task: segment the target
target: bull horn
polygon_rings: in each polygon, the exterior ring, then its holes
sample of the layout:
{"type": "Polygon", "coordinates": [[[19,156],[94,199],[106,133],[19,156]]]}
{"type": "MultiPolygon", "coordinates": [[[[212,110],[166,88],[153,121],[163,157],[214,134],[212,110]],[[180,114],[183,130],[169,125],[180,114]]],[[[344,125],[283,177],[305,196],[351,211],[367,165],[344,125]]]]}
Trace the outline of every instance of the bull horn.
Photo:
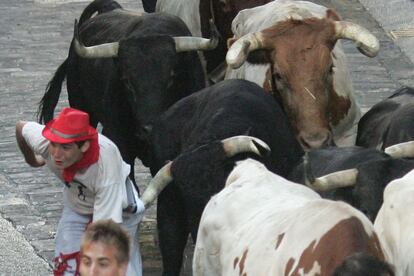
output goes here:
{"type": "Polygon", "coordinates": [[[257,32],[253,33],[250,33],[243,36],[234,42],[227,52],[226,59],[227,64],[232,68],[235,69],[239,68],[243,64],[247,58],[249,53],[254,50],[258,49],[263,48],[263,38],[261,32],[257,32]]]}
{"type": "Polygon", "coordinates": [[[410,158],[414,157],[414,141],[408,141],[410,142],[406,142],[393,145],[388,147],[384,149],[384,152],[394,158],[410,158]]]}
{"type": "Polygon", "coordinates": [[[118,54],[119,42],[115,42],[102,44],[94,46],[88,47],[84,46],[80,41],[78,25],[77,20],[75,20],[74,27],[74,35],[73,44],[75,51],[80,57],[85,58],[108,58],[117,57],[118,54]]]}
{"type": "MultiPolygon", "coordinates": [[[[74,39],[74,45],[76,53],[80,56],[84,58],[106,58],[117,57],[118,55],[119,42],[115,42],[102,44],[94,46],[88,47],[81,45],[77,39],[74,39]]],[[[175,42],[175,46],[176,52],[192,51],[199,50],[209,50],[213,49],[217,46],[218,40],[213,39],[209,39],[194,37],[172,37],[175,42]]]]}
{"type": "Polygon", "coordinates": [[[142,196],[141,195],[141,199],[143,202],[146,209],[156,198],[157,198],[159,194],[169,183],[173,181],[173,178],[171,173],[171,169],[172,161],[170,161],[159,170],[152,180],[151,180],[142,196]]]}
{"type": "Polygon", "coordinates": [[[231,157],[239,153],[246,152],[252,152],[260,156],[263,156],[262,152],[268,153],[272,150],[270,148],[266,143],[259,139],[254,137],[240,135],[242,136],[236,136],[224,139],[221,141],[224,150],[227,156],[231,157]]]}
{"type": "Polygon", "coordinates": [[[202,51],[215,49],[219,41],[214,38],[209,39],[196,37],[192,37],[186,36],[188,37],[173,37],[173,38],[175,42],[176,52],[194,51],[198,50],[202,51]]]}
{"type": "Polygon", "coordinates": [[[74,47],[76,52],[80,57],[87,58],[108,58],[117,57],[118,55],[119,42],[115,42],[102,44],[94,46],[87,47],[83,45],[76,39],[74,39],[74,47]]]}
{"type": "MultiPolygon", "coordinates": [[[[117,57],[118,55],[119,42],[115,42],[102,44],[94,46],[87,47],[83,45],[75,38],[74,43],[75,50],[78,55],[84,58],[108,58],[117,57]]],[[[195,37],[173,37],[175,44],[176,52],[192,51],[199,50],[211,50],[217,47],[218,42],[218,38],[214,37],[210,39],[201,38],[195,37]]]]}
{"type": "Polygon", "coordinates": [[[176,52],[193,51],[198,50],[202,51],[207,50],[212,50],[216,48],[218,44],[219,40],[219,33],[213,21],[210,19],[209,23],[210,25],[210,31],[211,37],[210,39],[195,37],[190,37],[186,36],[182,37],[173,37],[174,40],[176,45],[176,52]]]}
{"type": "Polygon", "coordinates": [[[343,21],[335,21],[335,31],[337,39],[347,39],[355,41],[358,49],[361,53],[369,57],[375,57],[379,50],[380,45],[378,39],[369,31],[363,27],[357,24],[351,22],[343,21]]]}
{"type": "Polygon", "coordinates": [[[305,185],[316,191],[326,191],[344,187],[354,186],[356,183],[358,172],[358,170],[354,168],[335,172],[316,178],[312,174],[310,166],[308,153],[306,151],[304,158],[304,175],[305,185]]]}

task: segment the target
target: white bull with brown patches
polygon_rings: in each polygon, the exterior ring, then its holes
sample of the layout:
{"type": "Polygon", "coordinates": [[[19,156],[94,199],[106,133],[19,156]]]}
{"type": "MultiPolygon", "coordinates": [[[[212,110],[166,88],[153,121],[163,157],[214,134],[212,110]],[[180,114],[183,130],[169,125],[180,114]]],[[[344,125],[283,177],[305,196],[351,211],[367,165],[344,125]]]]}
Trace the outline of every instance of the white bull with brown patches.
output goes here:
{"type": "Polygon", "coordinates": [[[240,11],[231,24],[234,37],[227,42],[230,46],[226,59],[229,66],[225,78],[240,78],[252,81],[263,87],[277,99],[281,101],[296,131],[297,138],[304,149],[317,148],[334,143],[339,146],[349,146],[355,143],[357,123],[360,117],[360,110],[354,98],[352,84],[345,57],[339,39],[346,39],[354,41],[360,52],[369,57],[375,56],[379,50],[379,42],[368,30],[354,23],[342,21],[335,11],[310,2],[302,1],[276,0],[265,5],[240,11]]]}
{"type": "MultiPolygon", "coordinates": [[[[228,178],[225,188],[211,199],[204,210],[199,227],[193,262],[193,274],[197,276],[208,275],[242,275],[246,276],[263,275],[332,275],[336,268],[350,256],[358,252],[375,259],[378,263],[382,263],[384,257],[372,224],[363,214],[345,203],[321,199],[319,195],[307,187],[289,181],[270,172],[260,163],[251,159],[239,162],[228,178]]],[[[357,269],[366,269],[371,273],[361,275],[391,275],[393,274],[380,274],[385,271],[372,271],[382,266],[372,267],[358,264],[357,269]]],[[[360,275],[353,271],[352,275],[360,275]]]]}
{"type": "Polygon", "coordinates": [[[405,276],[414,275],[414,215],[413,211],[414,207],[414,169],[403,177],[395,180],[388,184],[384,192],[384,202],[379,212],[374,224],[386,254],[387,260],[395,266],[397,276],[405,276]]]}

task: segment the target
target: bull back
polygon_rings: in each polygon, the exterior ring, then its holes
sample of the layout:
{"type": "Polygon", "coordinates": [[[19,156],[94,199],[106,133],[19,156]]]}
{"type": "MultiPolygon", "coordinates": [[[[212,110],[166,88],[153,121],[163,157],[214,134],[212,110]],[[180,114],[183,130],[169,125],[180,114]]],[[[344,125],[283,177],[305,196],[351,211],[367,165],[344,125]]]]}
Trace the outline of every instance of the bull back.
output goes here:
{"type": "Polygon", "coordinates": [[[194,275],[297,275],[305,272],[310,275],[332,275],[333,271],[349,256],[355,253],[362,252],[375,257],[380,261],[384,260],[383,253],[372,225],[364,215],[347,204],[322,199],[308,188],[291,182],[268,171],[264,166],[253,160],[246,160],[239,163],[229,176],[225,188],[212,198],[204,210],[200,224],[193,262],[194,275]]]}

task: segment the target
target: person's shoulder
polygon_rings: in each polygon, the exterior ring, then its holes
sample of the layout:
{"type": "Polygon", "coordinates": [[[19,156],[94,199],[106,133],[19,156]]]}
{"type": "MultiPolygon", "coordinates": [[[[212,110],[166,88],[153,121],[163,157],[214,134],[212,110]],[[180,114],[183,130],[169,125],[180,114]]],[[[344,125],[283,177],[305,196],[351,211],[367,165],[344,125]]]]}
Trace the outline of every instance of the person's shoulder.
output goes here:
{"type": "Polygon", "coordinates": [[[119,150],[115,143],[107,137],[101,134],[98,134],[98,141],[100,148],[101,153],[104,153],[109,155],[118,154],[119,154],[119,150]]]}
{"type": "Polygon", "coordinates": [[[41,135],[41,133],[45,126],[33,121],[27,121],[29,122],[25,122],[22,126],[22,133],[24,136],[29,135],[41,135]]]}
{"type": "Polygon", "coordinates": [[[100,133],[98,133],[98,141],[101,146],[101,144],[104,145],[113,146],[117,147],[116,146],[114,143],[114,142],[104,135],[100,133]]]}
{"type": "Polygon", "coordinates": [[[98,140],[100,148],[100,155],[97,166],[101,172],[103,171],[104,178],[109,175],[112,177],[116,175],[124,174],[129,175],[130,168],[128,164],[124,162],[124,161],[117,146],[108,138],[101,134],[98,135],[98,140]]]}
{"type": "Polygon", "coordinates": [[[45,126],[34,121],[26,121],[28,122],[24,122],[23,128],[30,129],[28,128],[33,129],[43,129],[45,126]]]}

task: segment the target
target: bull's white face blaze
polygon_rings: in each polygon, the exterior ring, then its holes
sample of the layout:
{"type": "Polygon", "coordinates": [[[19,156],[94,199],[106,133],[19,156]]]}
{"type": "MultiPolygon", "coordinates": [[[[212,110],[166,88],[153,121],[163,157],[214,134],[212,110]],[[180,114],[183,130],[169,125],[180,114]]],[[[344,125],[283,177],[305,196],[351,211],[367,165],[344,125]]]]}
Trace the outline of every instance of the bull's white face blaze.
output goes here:
{"type": "Polygon", "coordinates": [[[334,90],[333,75],[335,70],[332,52],[336,42],[333,21],[328,18],[318,19],[316,17],[303,20],[290,19],[262,31],[263,39],[270,60],[271,68],[268,72],[264,87],[277,95],[282,101],[286,111],[296,132],[298,140],[305,149],[316,148],[332,143],[331,125],[335,125],[344,118],[351,104],[349,99],[338,96],[334,90]],[[268,87],[272,76],[276,87],[268,87]]]}

